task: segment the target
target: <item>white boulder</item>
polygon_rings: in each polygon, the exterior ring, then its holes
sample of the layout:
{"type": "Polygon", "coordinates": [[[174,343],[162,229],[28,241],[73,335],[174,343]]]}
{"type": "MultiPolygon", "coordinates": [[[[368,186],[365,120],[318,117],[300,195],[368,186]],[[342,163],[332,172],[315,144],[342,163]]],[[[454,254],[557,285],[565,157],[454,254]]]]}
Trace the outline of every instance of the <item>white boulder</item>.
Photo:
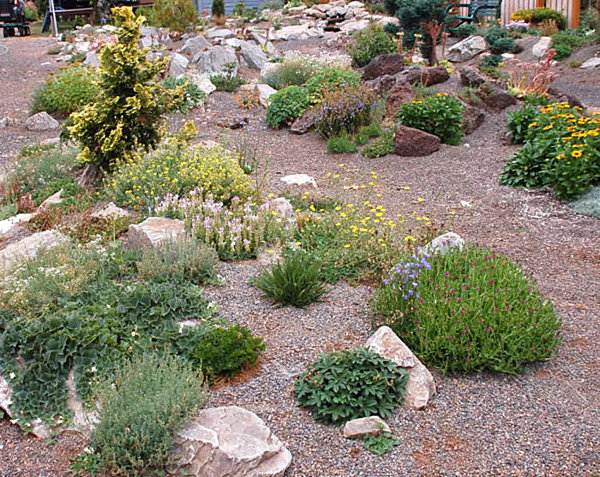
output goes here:
{"type": "Polygon", "coordinates": [[[548,36],[543,36],[539,38],[539,39],[532,48],[532,52],[533,56],[539,59],[543,58],[552,45],[552,38],[548,36]]]}
{"type": "Polygon", "coordinates": [[[452,62],[462,62],[470,60],[487,49],[487,44],[485,40],[482,36],[474,35],[476,36],[470,36],[459,42],[451,46],[448,50],[447,59],[452,62]]]}
{"type": "Polygon", "coordinates": [[[129,245],[134,248],[149,247],[156,247],[166,242],[179,240],[185,238],[185,230],[183,221],[175,219],[171,219],[162,217],[150,217],[139,224],[130,224],[128,232],[129,245]]]}
{"type": "Polygon", "coordinates": [[[256,84],[256,90],[258,94],[260,104],[266,108],[269,103],[269,99],[272,95],[276,93],[276,90],[270,86],[266,84],[256,84]]]}
{"type": "Polygon", "coordinates": [[[394,362],[400,367],[406,370],[410,376],[405,390],[404,405],[411,408],[418,409],[424,408],[432,398],[436,391],[435,383],[433,377],[429,371],[395,333],[388,326],[382,326],[367,340],[366,347],[376,353],[394,362]]]}
{"type": "Polygon", "coordinates": [[[55,119],[46,112],[40,112],[33,115],[26,119],[24,124],[26,129],[32,131],[44,131],[58,129],[60,125],[55,119]]]}
{"type": "Polygon", "coordinates": [[[251,412],[236,406],[223,407],[204,409],[175,436],[175,448],[172,454],[173,458],[167,468],[168,475],[186,475],[196,477],[215,477],[219,476],[240,477],[282,477],[291,463],[292,457],[290,452],[265,424],[263,420],[251,412]]]}
{"type": "Polygon", "coordinates": [[[46,230],[48,231],[39,232],[24,238],[16,242],[10,244],[0,251],[0,272],[6,272],[22,261],[33,258],[38,254],[41,250],[51,248],[58,245],[69,242],[69,238],[62,234],[54,230],[46,230]]]}
{"type": "Polygon", "coordinates": [[[370,417],[359,418],[346,422],[343,429],[343,436],[348,439],[359,438],[369,435],[378,435],[384,432],[392,432],[385,421],[378,416],[368,416],[370,417]]]}
{"type": "Polygon", "coordinates": [[[455,249],[461,250],[464,248],[465,242],[461,236],[453,232],[448,232],[437,237],[427,244],[424,248],[424,252],[428,255],[432,255],[437,254],[444,255],[455,249]]]}
{"type": "Polygon", "coordinates": [[[169,67],[169,76],[174,77],[179,77],[185,73],[189,63],[189,60],[183,55],[179,53],[171,53],[171,59],[169,67]]]}

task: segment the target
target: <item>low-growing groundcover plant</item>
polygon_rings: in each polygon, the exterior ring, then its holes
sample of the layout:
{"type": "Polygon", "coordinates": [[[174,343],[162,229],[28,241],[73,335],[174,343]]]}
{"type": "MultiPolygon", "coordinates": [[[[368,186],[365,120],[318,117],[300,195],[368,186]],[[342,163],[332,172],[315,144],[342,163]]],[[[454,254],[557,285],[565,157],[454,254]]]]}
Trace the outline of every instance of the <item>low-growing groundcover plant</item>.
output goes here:
{"type": "Polygon", "coordinates": [[[321,276],[321,267],[319,262],[312,257],[300,251],[288,253],[282,262],[275,264],[269,269],[262,272],[254,281],[254,285],[275,301],[283,305],[290,305],[298,307],[304,307],[317,301],[326,291],[326,287],[321,276]]]}
{"type": "Polygon", "coordinates": [[[363,30],[357,32],[354,36],[354,40],[349,49],[349,53],[355,66],[360,67],[366,66],[370,61],[381,54],[392,53],[396,52],[397,48],[396,41],[392,35],[385,32],[382,26],[374,23],[363,30]]]}
{"type": "Polygon", "coordinates": [[[210,379],[215,379],[219,377],[231,377],[238,373],[244,368],[256,365],[261,352],[265,351],[265,344],[261,338],[253,336],[250,329],[237,325],[226,328],[218,327],[208,331],[190,352],[190,358],[197,368],[201,368],[206,376],[210,379]]]}
{"type": "Polygon", "coordinates": [[[510,117],[509,126],[514,141],[524,141],[523,147],[505,165],[500,181],[503,185],[532,188],[547,187],[551,188],[559,199],[573,199],[588,191],[592,186],[600,182],[600,115],[583,116],[577,108],[570,108],[567,103],[554,103],[537,108],[534,113],[532,105],[525,105],[521,113],[515,113],[510,117]],[[524,121],[528,121],[527,132],[523,131],[524,121]]]}
{"type": "Polygon", "coordinates": [[[397,118],[402,125],[422,130],[438,136],[443,143],[453,145],[457,145],[461,143],[463,136],[462,126],[463,112],[464,108],[460,102],[455,98],[444,93],[440,93],[427,97],[422,100],[415,100],[409,103],[402,104],[397,114],[397,118]]]}
{"type": "Polygon", "coordinates": [[[14,391],[12,408],[18,421],[23,424],[39,417],[51,424],[63,422],[70,417],[66,407],[67,391],[64,382],[72,369],[78,394],[86,401],[93,399],[97,383],[111,377],[120,361],[138,352],[169,351],[186,358],[197,342],[213,327],[221,324],[214,307],[202,294],[201,289],[191,282],[175,282],[139,281],[135,264],[140,258],[139,252],[126,252],[118,242],[104,245],[92,243],[79,246],[68,245],[55,247],[21,265],[0,282],[0,364],[2,375],[6,377],[14,391]],[[195,319],[199,326],[181,326],[180,321],[195,319]]]}
{"type": "Polygon", "coordinates": [[[98,77],[95,68],[79,65],[70,65],[58,71],[49,77],[47,81],[34,92],[32,101],[31,112],[36,113],[42,111],[65,118],[70,114],[80,109],[94,100],[100,92],[97,82],[98,77]]]}
{"type": "Polygon", "coordinates": [[[272,128],[277,129],[291,124],[296,119],[301,116],[310,104],[308,93],[306,89],[298,86],[289,86],[270,96],[266,119],[268,125],[272,128]]]}
{"type": "Polygon", "coordinates": [[[363,440],[363,444],[365,449],[370,452],[377,455],[383,455],[391,451],[396,446],[400,445],[400,440],[394,437],[393,433],[387,432],[383,432],[378,435],[367,435],[363,440]]]}
{"type": "Polygon", "coordinates": [[[115,379],[105,382],[100,393],[100,420],[91,437],[91,446],[102,470],[117,476],[139,476],[164,475],[164,466],[168,462],[174,439],[174,433],[205,403],[207,394],[202,373],[176,357],[167,355],[145,354],[134,358],[117,371],[115,379]]]}
{"type": "Polygon", "coordinates": [[[297,57],[293,58],[287,58],[279,65],[267,71],[262,79],[265,83],[277,90],[283,89],[289,86],[302,86],[311,78],[317,74],[323,66],[315,63],[311,58],[297,57]]]}
{"type": "Polygon", "coordinates": [[[445,372],[468,372],[491,371],[513,374],[520,372],[526,363],[547,359],[552,355],[558,344],[560,323],[551,304],[543,299],[533,282],[508,258],[485,249],[468,247],[463,251],[452,251],[444,255],[436,255],[430,258],[416,257],[396,266],[374,297],[374,309],[390,321],[393,329],[423,361],[445,372]]]}
{"type": "Polygon", "coordinates": [[[392,414],[395,408],[402,403],[409,374],[393,362],[365,348],[351,350],[324,354],[303,372],[295,383],[295,394],[300,406],[308,408],[316,420],[339,425],[353,419],[375,415],[384,418],[392,414]]]}

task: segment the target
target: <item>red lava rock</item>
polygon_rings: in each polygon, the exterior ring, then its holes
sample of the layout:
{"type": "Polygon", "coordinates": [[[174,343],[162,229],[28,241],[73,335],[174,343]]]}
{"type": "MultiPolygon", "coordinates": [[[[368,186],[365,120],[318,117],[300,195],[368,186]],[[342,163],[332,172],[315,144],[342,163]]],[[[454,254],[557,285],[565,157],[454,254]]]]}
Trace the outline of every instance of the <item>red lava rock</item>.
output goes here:
{"type": "Polygon", "coordinates": [[[417,129],[404,126],[399,126],[396,132],[395,154],[402,156],[427,156],[439,150],[441,142],[437,136],[417,129]]]}
{"type": "Polygon", "coordinates": [[[385,75],[394,75],[405,69],[404,56],[398,53],[390,53],[377,56],[366,66],[363,72],[363,79],[366,81],[375,79],[385,75]]]}

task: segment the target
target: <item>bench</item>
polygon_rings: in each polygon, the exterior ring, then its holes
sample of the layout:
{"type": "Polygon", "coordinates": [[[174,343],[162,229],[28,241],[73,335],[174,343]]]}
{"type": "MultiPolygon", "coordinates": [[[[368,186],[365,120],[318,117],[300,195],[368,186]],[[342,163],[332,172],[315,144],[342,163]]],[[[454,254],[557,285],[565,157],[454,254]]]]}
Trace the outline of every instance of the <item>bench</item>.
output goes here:
{"type": "Polygon", "coordinates": [[[471,23],[477,20],[478,16],[494,16],[499,19],[501,15],[501,0],[473,0],[469,3],[459,3],[450,5],[447,9],[447,14],[450,14],[451,18],[459,21],[459,24],[465,23],[471,23]],[[463,9],[466,8],[467,10],[465,15],[457,14],[451,14],[451,12],[457,9],[463,9]]]}

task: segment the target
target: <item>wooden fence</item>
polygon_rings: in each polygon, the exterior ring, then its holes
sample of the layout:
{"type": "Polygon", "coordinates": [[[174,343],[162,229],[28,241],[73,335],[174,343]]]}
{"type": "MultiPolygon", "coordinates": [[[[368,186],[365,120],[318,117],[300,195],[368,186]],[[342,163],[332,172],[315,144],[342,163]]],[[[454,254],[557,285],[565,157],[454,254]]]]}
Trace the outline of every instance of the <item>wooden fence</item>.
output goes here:
{"type": "Polygon", "coordinates": [[[511,18],[512,13],[518,10],[540,7],[547,7],[562,13],[567,19],[567,25],[571,28],[575,28],[579,26],[580,8],[580,0],[504,0],[502,4],[501,17],[503,24],[509,23],[511,18]]]}

